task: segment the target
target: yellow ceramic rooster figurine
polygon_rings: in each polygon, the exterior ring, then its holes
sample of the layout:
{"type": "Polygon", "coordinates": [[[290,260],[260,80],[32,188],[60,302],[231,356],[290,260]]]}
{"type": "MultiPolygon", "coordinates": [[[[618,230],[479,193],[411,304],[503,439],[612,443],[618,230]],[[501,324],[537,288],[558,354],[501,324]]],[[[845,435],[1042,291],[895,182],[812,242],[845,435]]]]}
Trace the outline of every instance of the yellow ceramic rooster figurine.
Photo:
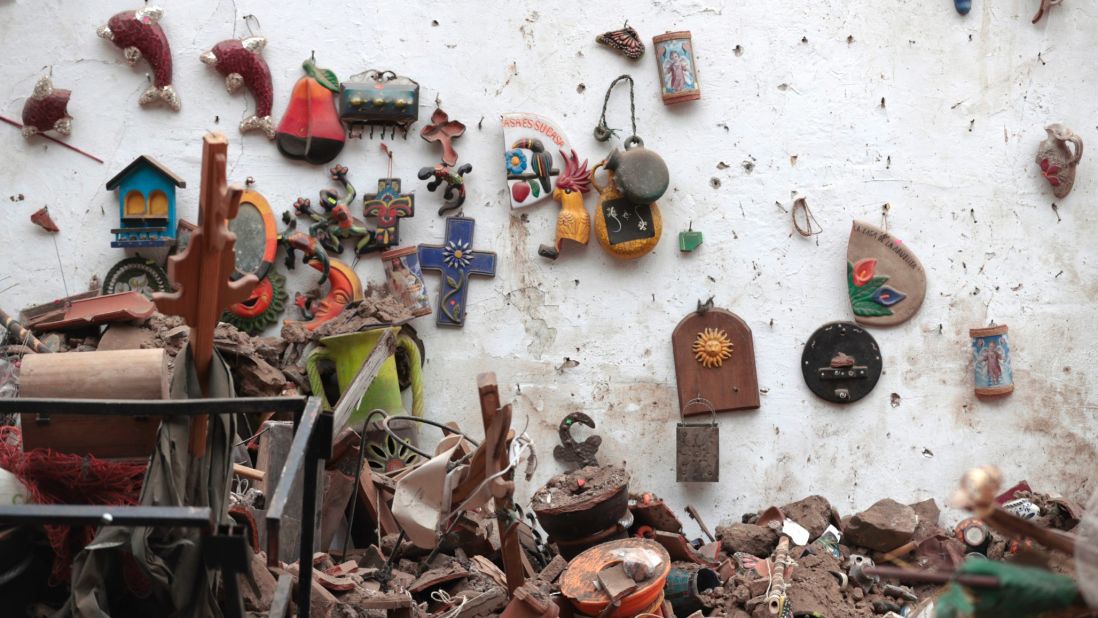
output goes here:
{"type": "Polygon", "coordinates": [[[590,236],[590,218],[585,208],[583,194],[589,191],[591,186],[587,168],[587,159],[580,163],[576,152],[572,149],[570,158],[561,150],[561,156],[565,163],[564,171],[558,177],[552,195],[554,199],[561,203],[561,210],[558,216],[554,245],[541,245],[538,251],[539,255],[554,260],[559,257],[563,239],[567,239],[586,246],[590,236]]]}

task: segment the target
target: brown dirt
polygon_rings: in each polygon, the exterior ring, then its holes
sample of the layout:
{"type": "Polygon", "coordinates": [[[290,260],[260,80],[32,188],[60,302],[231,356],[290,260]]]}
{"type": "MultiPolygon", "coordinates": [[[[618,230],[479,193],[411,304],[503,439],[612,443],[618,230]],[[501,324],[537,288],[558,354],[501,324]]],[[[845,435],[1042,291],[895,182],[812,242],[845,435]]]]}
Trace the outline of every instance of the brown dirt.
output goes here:
{"type": "Polygon", "coordinates": [[[624,468],[609,466],[590,466],[553,477],[533,495],[532,503],[536,505],[552,504],[555,509],[565,508],[569,506],[582,503],[595,494],[610,493],[628,484],[631,476],[624,468]],[[579,485],[582,479],[583,485],[579,485]]]}

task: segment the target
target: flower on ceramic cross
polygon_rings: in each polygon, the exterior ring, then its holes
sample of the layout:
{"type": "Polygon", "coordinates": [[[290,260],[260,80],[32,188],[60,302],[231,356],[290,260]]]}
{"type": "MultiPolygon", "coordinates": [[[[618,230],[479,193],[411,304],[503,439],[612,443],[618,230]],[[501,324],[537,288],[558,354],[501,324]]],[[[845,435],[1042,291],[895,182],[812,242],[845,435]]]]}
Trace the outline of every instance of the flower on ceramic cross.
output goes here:
{"type": "Polygon", "coordinates": [[[1058,176],[1061,170],[1059,166],[1053,164],[1046,158],[1040,162],[1042,173],[1051,186],[1057,187],[1061,184],[1058,176]]]}
{"type": "Polygon", "coordinates": [[[443,260],[446,265],[457,270],[465,269],[469,264],[471,259],[470,254],[470,247],[468,242],[459,240],[448,241],[443,251],[443,260]]]}

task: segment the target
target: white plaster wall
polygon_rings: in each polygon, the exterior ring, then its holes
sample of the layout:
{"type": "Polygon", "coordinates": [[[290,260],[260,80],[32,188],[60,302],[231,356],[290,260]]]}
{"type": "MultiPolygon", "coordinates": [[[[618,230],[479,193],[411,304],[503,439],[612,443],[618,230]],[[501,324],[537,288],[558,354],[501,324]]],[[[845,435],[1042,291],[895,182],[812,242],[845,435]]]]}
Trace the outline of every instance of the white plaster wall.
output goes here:
{"type": "MultiPolygon", "coordinates": [[[[475,246],[500,254],[497,278],[473,281],[467,323],[462,330],[439,330],[428,317],[415,324],[427,346],[428,415],[480,432],[474,376],[493,370],[537,444],[541,467],[523,497],[559,469],[551,456],[559,420],[572,410],[590,413],[604,438],[601,461],[627,461],[639,487],[653,490],[678,505],[693,501],[710,522],[817,492],[848,513],[883,497],[945,499],[967,467],[996,462],[1009,478],[1084,499],[1095,488],[1094,299],[1098,286],[1095,154],[1084,156],[1075,190],[1057,209],[1032,159],[1046,123],[1061,119],[1098,148],[1095,42],[1098,8],[1089,0],[1067,0],[1037,26],[1029,24],[1038,0],[978,0],[967,18],[957,15],[950,0],[709,2],[616,1],[581,3],[258,2],[164,2],[182,113],[138,107],[147,65],[132,70],[94,28],[137,2],[0,1],[0,112],[16,117],[44,66],[51,65],[56,86],[73,89],[74,143],[106,159],[104,166],[5,128],[0,176],[2,274],[0,304],[9,312],[65,294],[53,242],[27,218],[45,204],[63,230],[56,238],[70,292],[124,256],[108,246],[117,204],[103,184],[139,153],[152,154],[189,181],[179,194],[181,216],[196,220],[201,134],[219,129],[231,137],[230,176],[240,182],[250,175],[278,211],[328,185],[326,170],[285,160],[264,137],[239,135],[235,124],[253,108],[249,99],[224,93],[221,77],[197,56],[222,38],[248,33],[241,17],[257,14],[275,82],[275,113],[281,115],[302,60],[314,49],[319,63],[345,77],[368,68],[392,69],[421,82],[424,121],[437,94],[448,112],[471,127],[457,149],[473,167],[465,213],[478,219],[475,246]],[[633,263],[617,262],[598,247],[570,248],[556,264],[536,256],[537,245],[551,239],[558,208],[550,202],[513,214],[506,200],[498,114],[518,109],[557,118],[579,151],[594,162],[609,150],[591,137],[607,84],[622,72],[636,77],[639,133],[670,165],[672,187],[661,203],[665,237],[653,254],[633,263]],[[852,217],[879,224],[883,203],[890,202],[889,228],[919,255],[930,277],[926,302],[913,320],[897,328],[872,330],[884,353],[885,374],[869,397],[845,408],[824,403],[806,390],[798,366],[803,342],[822,322],[850,318],[843,277],[846,241],[852,217]],[[674,483],[675,385],[669,335],[678,320],[707,296],[743,317],[754,331],[762,409],[721,416],[721,484],[685,486],[674,483]],[[646,39],[665,30],[691,29],[705,95],[699,101],[668,109],[659,100],[652,55],[633,63],[594,44],[594,35],[627,19],[646,39]],[[1001,402],[981,402],[972,395],[967,329],[994,321],[1011,325],[1017,392],[1001,402]],[[792,235],[788,210],[795,191],[806,195],[824,231],[815,241],[792,235]],[[692,220],[706,243],[693,255],[679,255],[674,236],[692,220]],[[567,356],[579,365],[559,369],[567,356]]],[[[437,161],[437,148],[414,136],[394,142],[396,173],[417,190],[418,212],[400,231],[406,243],[438,242],[445,221],[433,213],[441,199],[415,180],[416,169],[437,161]]],[[[387,171],[376,140],[351,141],[341,156],[361,194],[387,171]]],[[[625,92],[618,91],[608,114],[611,126],[627,127],[625,92]]],[[[357,268],[364,280],[384,281],[379,263],[368,257],[357,268]]],[[[312,286],[314,272],[298,268],[290,290],[312,286]]],[[[433,299],[440,281],[428,274],[433,299]]]]}

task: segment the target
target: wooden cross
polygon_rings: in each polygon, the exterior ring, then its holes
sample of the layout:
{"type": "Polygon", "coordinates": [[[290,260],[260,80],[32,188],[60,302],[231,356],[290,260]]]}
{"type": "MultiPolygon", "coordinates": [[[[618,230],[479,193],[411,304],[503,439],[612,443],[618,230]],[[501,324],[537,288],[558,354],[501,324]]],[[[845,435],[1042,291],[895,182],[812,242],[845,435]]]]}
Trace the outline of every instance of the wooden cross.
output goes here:
{"type": "MultiPolygon", "coordinates": [[[[153,298],[159,311],[165,314],[181,316],[190,327],[189,344],[199,383],[204,396],[209,396],[209,377],[213,351],[214,331],[221,315],[226,308],[247,299],[259,281],[253,273],[233,281],[229,279],[235,269],[235,234],[228,230],[228,221],[236,217],[243,189],[237,186],[229,186],[226,181],[227,139],[222,133],[209,133],[204,135],[198,229],[194,230],[184,251],[168,259],[168,276],[176,291],[169,293],[154,293],[153,298]]],[[[205,452],[208,417],[200,416],[193,421],[189,450],[200,458],[205,452]]]]}
{"type": "Polygon", "coordinates": [[[444,245],[419,245],[418,252],[421,269],[440,271],[443,277],[439,295],[436,323],[441,326],[462,326],[464,322],[469,279],[471,275],[494,277],[496,269],[496,253],[490,252],[474,251],[471,247],[475,223],[474,219],[466,217],[451,217],[446,219],[446,236],[444,245]]]}
{"type": "Polygon", "coordinates": [[[399,244],[399,223],[401,218],[414,216],[414,194],[401,194],[401,178],[383,178],[378,180],[378,190],[376,194],[364,196],[364,216],[376,218],[376,228],[373,239],[363,250],[367,251],[384,250],[399,244]]]}

